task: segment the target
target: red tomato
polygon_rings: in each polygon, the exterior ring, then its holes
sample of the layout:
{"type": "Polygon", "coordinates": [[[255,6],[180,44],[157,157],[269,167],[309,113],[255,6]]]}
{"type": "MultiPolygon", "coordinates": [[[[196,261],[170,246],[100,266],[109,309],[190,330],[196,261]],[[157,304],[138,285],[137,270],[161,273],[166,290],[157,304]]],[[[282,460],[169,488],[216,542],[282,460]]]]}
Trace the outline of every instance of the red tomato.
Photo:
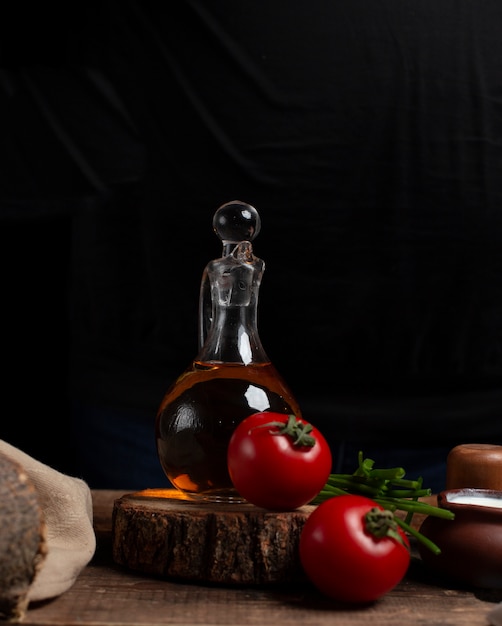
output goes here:
{"type": "Polygon", "coordinates": [[[392,516],[391,511],[386,511],[374,501],[364,496],[348,494],[333,497],[321,503],[308,517],[302,530],[299,547],[302,566],[308,577],[319,590],[328,596],[340,601],[356,603],[365,603],[374,601],[395,587],[404,577],[410,562],[409,542],[404,532],[396,525],[395,529],[402,541],[395,537],[386,535],[378,538],[367,529],[365,515],[374,508],[377,516],[392,516]]]}
{"type": "Polygon", "coordinates": [[[323,435],[309,423],[288,415],[272,412],[258,412],[244,419],[235,429],[229,442],[227,460],[229,473],[234,486],[240,495],[254,505],[273,510],[291,510],[310,502],[325,485],[331,471],[332,459],[329,446],[323,435]]]}

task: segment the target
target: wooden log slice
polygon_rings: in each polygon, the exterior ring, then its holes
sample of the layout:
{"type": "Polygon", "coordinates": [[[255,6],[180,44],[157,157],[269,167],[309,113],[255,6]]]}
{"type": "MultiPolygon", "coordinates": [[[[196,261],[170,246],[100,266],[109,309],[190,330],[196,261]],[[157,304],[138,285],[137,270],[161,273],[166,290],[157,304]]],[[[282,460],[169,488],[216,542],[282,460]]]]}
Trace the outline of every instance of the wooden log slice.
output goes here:
{"type": "Polygon", "coordinates": [[[24,618],[29,601],[28,597],[29,589],[47,554],[46,529],[42,510],[40,506],[35,488],[22,466],[0,452],[0,621],[19,622],[24,618]]]}
{"type": "Polygon", "coordinates": [[[304,580],[298,549],[300,533],[307,518],[314,507],[306,506],[294,511],[272,512],[247,504],[216,504],[190,500],[176,490],[156,490],[150,489],[122,496],[114,502],[112,518],[112,552],[115,563],[134,570],[154,575],[197,582],[233,585],[244,584],[258,585],[304,580]]]}

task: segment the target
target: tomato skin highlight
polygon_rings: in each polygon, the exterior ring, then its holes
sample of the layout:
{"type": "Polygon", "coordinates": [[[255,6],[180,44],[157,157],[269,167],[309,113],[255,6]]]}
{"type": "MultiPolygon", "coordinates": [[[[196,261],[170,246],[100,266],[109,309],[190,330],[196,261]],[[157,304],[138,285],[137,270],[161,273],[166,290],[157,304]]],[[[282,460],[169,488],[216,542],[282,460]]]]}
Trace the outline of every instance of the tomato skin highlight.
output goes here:
{"type": "Polygon", "coordinates": [[[406,574],[410,561],[409,541],[404,532],[398,527],[397,531],[404,542],[404,546],[398,539],[386,536],[377,538],[366,530],[364,516],[373,508],[384,509],[372,500],[363,496],[352,494],[333,497],[321,503],[308,517],[302,530],[299,547],[302,566],[310,581],[324,594],[336,600],[352,603],[367,603],[375,601],[395,587],[406,574]]]}
{"type": "MultiPolygon", "coordinates": [[[[241,496],[254,505],[271,510],[293,510],[308,503],[316,496],[326,483],[332,468],[332,458],[329,446],[323,435],[314,426],[309,434],[315,438],[314,446],[295,445],[291,436],[279,433],[279,426],[265,426],[274,422],[280,422],[285,425],[288,421],[288,415],[271,412],[258,412],[248,417],[239,424],[234,431],[229,442],[227,456],[228,470],[234,486],[241,496]]],[[[303,424],[309,424],[304,420],[299,420],[303,424]]]]}

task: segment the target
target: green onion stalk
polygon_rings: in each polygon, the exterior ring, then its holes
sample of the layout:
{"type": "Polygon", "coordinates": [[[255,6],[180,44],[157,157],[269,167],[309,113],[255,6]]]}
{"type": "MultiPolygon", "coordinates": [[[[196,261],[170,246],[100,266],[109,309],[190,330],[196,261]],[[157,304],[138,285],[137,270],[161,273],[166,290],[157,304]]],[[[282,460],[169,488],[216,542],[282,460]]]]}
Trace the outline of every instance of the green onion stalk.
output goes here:
{"type": "Polygon", "coordinates": [[[433,542],[410,525],[414,514],[428,515],[450,520],[454,520],[454,513],[420,500],[421,498],[433,495],[430,488],[423,488],[423,481],[421,477],[415,480],[405,479],[405,470],[401,467],[382,469],[374,469],[374,460],[364,457],[361,450],[358,455],[358,466],[353,474],[330,474],[327,483],[310,504],[319,504],[330,498],[340,495],[353,494],[363,495],[373,500],[384,508],[393,512],[399,510],[406,513],[405,519],[394,515],[395,522],[405,531],[437,555],[441,552],[440,548],[433,542]]]}

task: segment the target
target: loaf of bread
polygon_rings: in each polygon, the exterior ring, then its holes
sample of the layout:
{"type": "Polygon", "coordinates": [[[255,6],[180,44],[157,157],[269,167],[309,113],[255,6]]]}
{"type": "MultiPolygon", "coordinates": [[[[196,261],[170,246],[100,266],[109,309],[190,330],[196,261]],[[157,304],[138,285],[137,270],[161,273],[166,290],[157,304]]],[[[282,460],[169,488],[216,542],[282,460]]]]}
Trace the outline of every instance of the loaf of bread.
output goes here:
{"type": "Polygon", "coordinates": [[[36,489],[22,466],[0,452],[0,621],[19,622],[23,620],[28,606],[28,591],[47,554],[46,529],[43,512],[38,500],[36,489]]]}

